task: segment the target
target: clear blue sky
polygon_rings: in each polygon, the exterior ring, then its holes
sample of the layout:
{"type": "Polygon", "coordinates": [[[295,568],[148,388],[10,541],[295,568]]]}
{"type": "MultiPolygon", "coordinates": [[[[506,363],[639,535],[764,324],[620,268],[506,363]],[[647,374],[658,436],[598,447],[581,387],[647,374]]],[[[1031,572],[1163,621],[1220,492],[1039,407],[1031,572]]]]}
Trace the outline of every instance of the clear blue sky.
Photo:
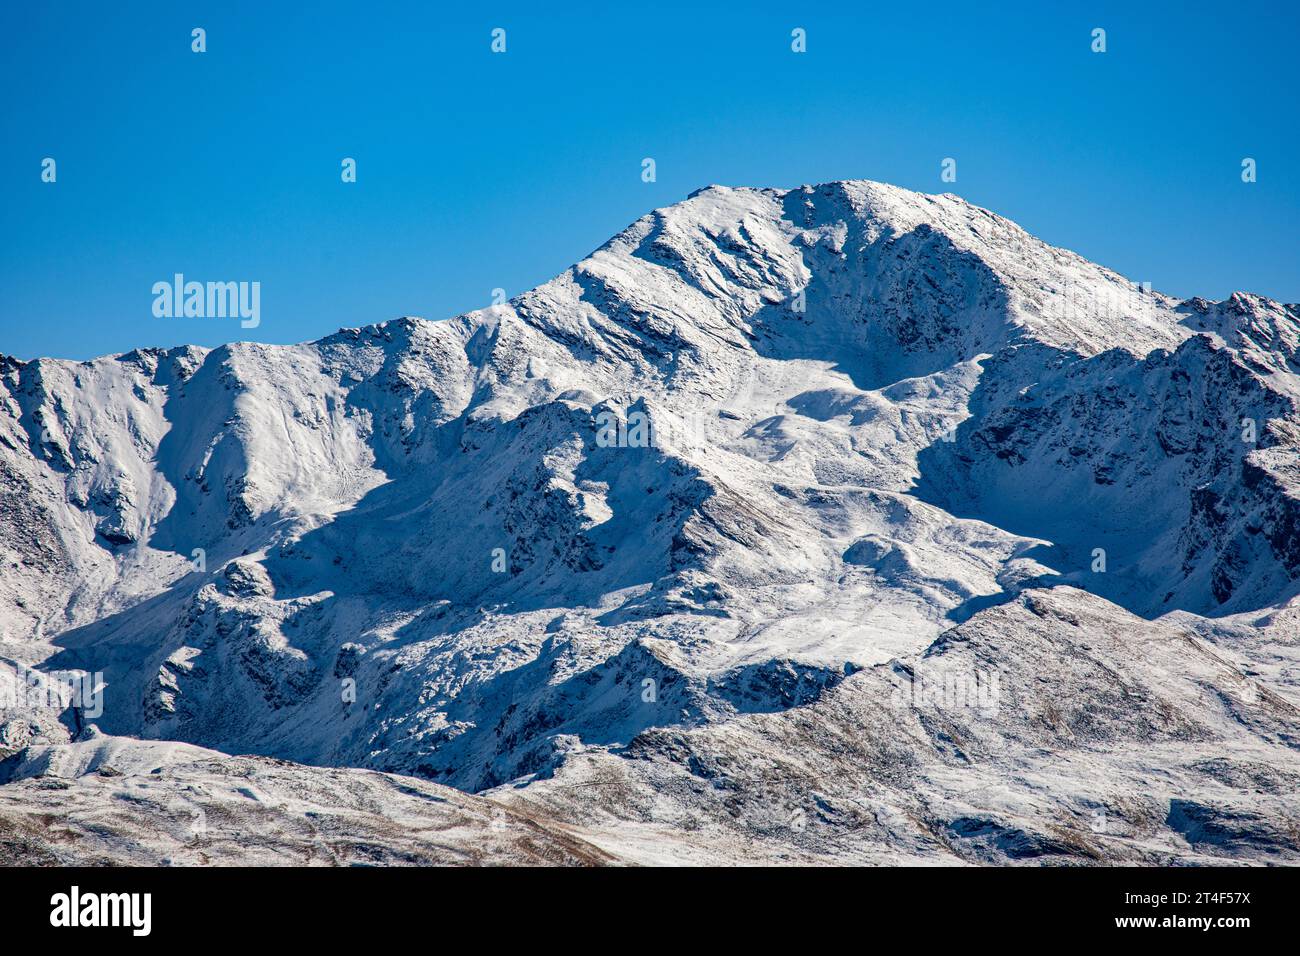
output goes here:
{"type": "Polygon", "coordinates": [[[1222,298],[1237,288],[1300,301],[1296,4],[1078,3],[755,4],[647,3],[609,5],[439,3],[50,3],[5,3],[0,14],[0,236],[0,353],[84,358],[143,345],[212,344],[241,339],[291,343],[409,313],[439,319],[488,304],[495,286],[513,295],[554,276],[640,215],[709,184],[784,186],[866,177],[930,192],[954,191],[1015,220],[1034,233],[1174,295],[1222,298]],[[150,288],[180,271],[191,279],[260,281],[261,327],[243,331],[236,319],[154,318],[150,288]],[[358,183],[340,182],[341,158],[358,160],[358,183]],[[938,179],[943,157],[959,160],[955,185],[938,179]],[[490,30],[507,29],[507,53],[490,53],[490,30]],[[1241,183],[1241,159],[1258,160],[1258,183],[1241,183]],[[808,53],[789,50],[793,27],[807,29],[808,53]],[[192,54],[190,30],[206,28],[208,52],[192,54]],[[1107,53],[1090,52],[1092,28],[1107,29],[1107,53]],[[57,183],[41,183],[41,160],[57,159],[57,183]],[[656,158],[658,182],[642,183],[640,162],[656,158]]]}

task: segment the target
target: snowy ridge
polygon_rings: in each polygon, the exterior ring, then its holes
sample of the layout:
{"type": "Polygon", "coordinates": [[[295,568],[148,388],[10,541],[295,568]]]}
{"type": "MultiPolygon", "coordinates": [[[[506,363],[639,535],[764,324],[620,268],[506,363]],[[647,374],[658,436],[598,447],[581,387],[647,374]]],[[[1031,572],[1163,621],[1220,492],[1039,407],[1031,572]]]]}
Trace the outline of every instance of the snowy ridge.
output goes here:
{"type": "MultiPolygon", "coordinates": [[[[501,306],[437,323],[407,317],[300,345],[143,350],[84,363],[4,359],[0,369],[0,679],[21,690],[34,672],[103,673],[103,732],[230,752],[406,774],[501,798],[568,824],[602,821],[582,838],[626,859],[1120,859],[1293,858],[1295,813],[1277,794],[1299,777],[1294,640],[1300,560],[1300,309],[1241,292],[1224,302],[1180,301],[1135,285],[953,195],[927,196],[876,183],[846,182],[783,191],[710,187],[641,219],[559,277],[501,306]],[[931,666],[952,667],[951,693],[899,695],[898,678],[931,666]],[[1095,830],[1093,812],[1121,816],[1142,805],[1130,829],[1095,830]],[[999,792],[997,813],[958,793],[999,792]],[[1174,782],[1158,793],[1141,789],[1155,771],[1174,782]],[[683,827],[707,850],[687,850],[683,827]]],[[[0,747],[83,747],[85,714],[28,705],[0,696],[0,747]]]]}

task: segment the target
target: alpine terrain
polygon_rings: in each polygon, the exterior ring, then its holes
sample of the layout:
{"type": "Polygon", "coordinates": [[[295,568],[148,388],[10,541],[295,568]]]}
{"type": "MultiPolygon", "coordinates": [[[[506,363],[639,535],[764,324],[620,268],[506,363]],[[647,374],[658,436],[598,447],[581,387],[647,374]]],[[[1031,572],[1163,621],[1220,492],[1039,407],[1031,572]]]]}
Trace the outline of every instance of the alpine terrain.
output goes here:
{"type": "Polygon", "coordinates": [[[34,863],[1300,863],[1300,307],[1238,292],[1225,301],[1176,300],[1036,239],[1011,222],[960,199],[856,180],[788,190],[710,187],[641,219],[559,277],[504,304],[441,322],[404,317],[295,346],[143,349],[88,362],[0,359],[0,861],[34,863]]]}

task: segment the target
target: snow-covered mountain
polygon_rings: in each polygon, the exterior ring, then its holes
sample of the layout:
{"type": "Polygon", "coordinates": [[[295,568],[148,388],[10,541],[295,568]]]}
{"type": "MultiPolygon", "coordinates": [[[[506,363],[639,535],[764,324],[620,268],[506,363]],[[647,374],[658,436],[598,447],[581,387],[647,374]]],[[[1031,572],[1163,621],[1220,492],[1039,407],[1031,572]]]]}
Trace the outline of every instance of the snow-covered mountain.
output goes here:
{"type": "MultiPolygon", "coordinates": [[[[45,777],[79,780],[69,813],[94,812],[114,788],[83,783],[101,768],[49,756],[109,738],[120,763],[146,767],[155,739],[206,747],[148,785],[180,790],[244,753],[296,762],[300,789],[329,804],[324,766],[385,771],[481,794],[546,829],[564,860],[1167,861],[1300,859],[1300,364],[1300,308],[1238,292],[1225,302],[1177,301],[1036,239],[1012,223],[951,195],[928,196],[866,181],[785,190],[711,187],[644,217],[556,279],[503,305],[437,323],[406,317],[297,346],[146,349],[87,362],[0,359],[0,747],[16,754],[0,766],[0,817],[45,777]],[[102,674],[102,694],[80,704],[52,674],[102,674]]],[[[103,853],[154,859],[125,837],[103,853]]]]}

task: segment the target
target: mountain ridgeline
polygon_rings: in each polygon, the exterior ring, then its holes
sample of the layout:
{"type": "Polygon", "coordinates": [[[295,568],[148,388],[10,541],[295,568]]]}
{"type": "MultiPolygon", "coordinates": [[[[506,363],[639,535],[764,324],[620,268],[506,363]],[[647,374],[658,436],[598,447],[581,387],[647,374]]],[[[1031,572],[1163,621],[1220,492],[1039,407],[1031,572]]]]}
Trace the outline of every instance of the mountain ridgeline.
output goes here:
{"type": "Polygon", "coordinates": [[[0,359],[0,680],[26,686],[55,671],[102,674],[102,713],[0,705],[0,741],[16,788],[54,750],[132,738],[196,744],[210,763],[232,753],[409,775],[490,798],[589,842],[563,851],[583,859],[1144,862],[1296,859],[1300,661],[1293,651],[1300,611],[1300,308],[1241,292],[1222,302],[1174,299],[1048,244],[965,200],[858,181],[786,190],[710,187],[642,218],[559,277],[502,305],[443,321],[402,318],[294,346],[146,349],[86,362],[0,359]]]}

